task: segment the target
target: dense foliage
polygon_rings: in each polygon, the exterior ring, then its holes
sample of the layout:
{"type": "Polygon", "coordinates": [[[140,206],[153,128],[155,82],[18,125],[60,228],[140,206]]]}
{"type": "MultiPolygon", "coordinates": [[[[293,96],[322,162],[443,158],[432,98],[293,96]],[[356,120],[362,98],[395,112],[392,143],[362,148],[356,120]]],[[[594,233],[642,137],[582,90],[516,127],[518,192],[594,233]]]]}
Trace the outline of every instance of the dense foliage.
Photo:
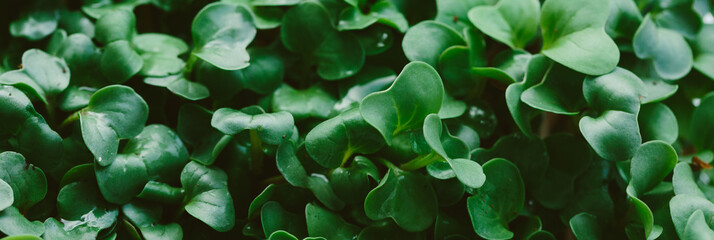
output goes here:
{"type": "Polygon", "coordinates": [[[714,239],[714,5],[712,0],[222,0],[34,0],[0,2],[0,58],[0,238],[5,239],[365,239],[714,239]]]}

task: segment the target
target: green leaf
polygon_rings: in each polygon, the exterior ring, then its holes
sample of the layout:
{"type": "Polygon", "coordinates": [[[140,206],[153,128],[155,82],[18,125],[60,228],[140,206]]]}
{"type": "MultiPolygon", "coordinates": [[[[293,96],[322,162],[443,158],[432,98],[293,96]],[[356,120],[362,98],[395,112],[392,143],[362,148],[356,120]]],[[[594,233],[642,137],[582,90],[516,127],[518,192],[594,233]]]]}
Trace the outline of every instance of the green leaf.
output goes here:
{"type": "Polygon", "coordinates": [[[533,130],[531,126],[531,120],[540,113],[537,109],[533,108],[521,100],[521,98],[524,92],[537,84],[546,76],[548,67],[551,63],[544,55],[536,55],[529,59],[525,73],[525,78],[523,81],[514,83],[509,85],[505,93],[507,105],[510,113],[516,124],[524,135],[530,137],[534,136],[533,130]]]}
{"type": "Polygon", "coordinates": [[[689,218],[685,227],[684,234],[681,239],[714,239],[714,231],[709,226],[705,218],[702,210],[696,210],[689,218]]]}
{"type": "Polygon", "coordinates": [[[59,108],[64,111],[69,112],[78,110],[87,106],[92,94],[97,90],[91,88],[71,86],[60,95],[60,103],[59,108]]]}
{"type": "Polygon", "coordinates": [[[68,222],[67,225],[53,218],[48,218],[44,223],[45,232],[44,232],[43,236],[46,239],[96,239],[98,236],[98,234],[101,229],[93,227],[90,227],[86,225],[72,226],[73,222],[68,222]]]}
{"type": "Polygon", "coordinates": [[[0,153],[0,169],[4,169],[0,173],[0,180],[2,180],[11,188],[10,201],[14,207],[24,211],[41,201],[45,196],[47,192],[47,181],[44,172],[40,169],[31,164],[25,162],[25,158],[19,153],[7,151],[0,153]]]}
{"type": "Polygon", "coordinates": [[[358,226],[348,223],[340,216],[314,204],[309,203],[305,208],[306,221],[308,234],[313,237],[323,237],[326,239],[341,239],[350,240],[355,238],[359,232],[360,228],[358,226]]]}
{"type": "Polygon", "coordinates": [[[310,189],[318,200],[319,200],[329,208],[335,210],[340,210],[345,206],[344,202],[338,198],[326,177],[324,175],[317,173],[308,173],[303,166],[300,159],[298,158],[297,149],[291,141],[281,143],[276,152],[276,164],[279,171],[283,176],[287,182],[294,186],[304,188],[310,189]]]}
{"type": "Polygon", "coordinates": [[[560,64],[579,72],[590,75],[600,75],[612,71],[618,63],[620,54],[614,42],[603,30],[609,14],[609,0],[548,0],[543,4],[540,20],[543,38],[542,53],[560,64]]]}
{"type": "Polygon", "coordinates": [[[273,201],[269,201],[262,206],[260,213],[260,217],[263,230],[265,236],[271,236],[275,231],[283,230],[299,236],[307,236],[305,217],[288,211],[283,208],[280,203],[273,201]]]}
{"type": "Polygon", "coordinates": [[[3,123],[0,126],[0,148],[15,151],[26,157],[28,161],[46,170],[55,167],[62,147],[62,139],[59,134],[52,130],[48,124],[40,114],[36,112],[30,101],[25,94],[16,88],[9,86],[0,86],[0,117],[3,123]],[[5,143],[9,147],[4,147],[5,143]]]}
{"type": "Polygon", "coordinates": [[[596,77],[589,77],[584,81],[582,89],[585,99],[590,107],[599,112],[604,112],[608,110],[614,110],[636,114],[640,109],[640,100],[644,94],[642,91],[644,84],[636,75],[625,69],[619,67],[607,74],[596,77]]]}
{"type": "Polygon", "coordinates": [[[491,149],[480,148],[473,151],[471,155],[475,161],[482,164],[494,158],[504,158],[514,163],[522,172],[522,177],[528,189],[532,189],[540,183],[549,165],[549,159],[547,149],[544,141],[539,138],[528,138],[519,134],[510,134],[502,137],[498,139],[491,149]]]}
{"type": "Polygon", "coordinates": [[[261,140],[269,144],[278,145],[286,139],[290,139],[293,132],[294,122],[292,115],[284,111],[273,113],[267,113],[253,114],[228,108],[221,108],[214,113],[211,121],[211,125],[226,135],[234,135],[245,130],[252,130],[256,131],[261,140]]]}
{"type": "Polygon", "coordinates": [[[160,54],[146,53],[141,55],[143,63],[140,73],[141,75],[150,76],[165,76],[178,73],[184,69],[185,63],[179,58],[175,56],[160,54]]]}
{"type": "Polygon", "coordinates": [[[494,6],[478,6],[471,9],[468,14],[470,21],[480,30],[485,34],[507,45],[512,48],[522,49],[535,37],[540,16],[540,2],[535,0],[502,0],[494,6]]]}
{"type": "Polygon", "coordinates": [[[437,14],[435,20],[439,22],[447,25],[457,31],[461,31],[468,27],[472,27],[472,23],[469,21],[468,12],[475,7],[480,6],[494,5],[498,3],[498,0],[437,0],[436,2],[437,14]]]}
{"type": "Polygon", "coordinates": [[[690,126],[690,140],[700,149],[707,149],[714,150],[714,126],[711,125],[712,120],[714,120],[714,93],[710,93],[703,97],[699,105],[693,110],[690,126]]]}
{"type": "Polygon", "coordinates": [[[407,64],[391,86],[386,90],[370,94],[362,100],[360,107],[361,114],[367,122],[378,130],[386,141],[390,146],[393,138],[400,133],[406,131],[416,128],[422,125],[423,120],[429,114],[438,112],[441,107],[444,93],[443,85],[437,72],[427,64],[420,62],[415,62],[407,64]]]}
{"type": "Polygon", "coordinates": [[[455,31],[449,27],[441,23],[434,21],[423,21],[409,29],[404,36],[402,46],[405,56],[411,61],[421,61],[425,62],[433,67],[436,67],[439,59],[439,56],[448,48],[455,45],[464,45],[466,44],[463,38],[455,31]]]}
{"type": "Polygon", "coordinates": [[[454,156],[454,154],[450,155],[448,151],[455,152],[451,149],[456,145],[464,150],[463,152],[468,152],[469,148],[466,144],[457,138],[453,138],[447,131],[443,131],[442,126],[442,122],[438,115],[434,114],[429,114],[424,121],[423,134],[428,145],[447,162],[456,177],[465,185],[471,188],[477,188],[481,187],[486,179],[481,167],[477,162],[470,160],[468,154],[465,156],[454,156]]]}
{"type": "Polygon", "coordinates": [[[213,113],[195,104],[187,104],[180,107],[178,115],[177,132],[181,138],[188,146],[193,147],[190,158],[194,161],[207,165],[211,165],[216,159],[226,146],[232,137],[225,135],[210,125],[212,114],[213,113]]]}
{"type": "Polygon", "coordinates": [[[373,186],[372,183],[375,183],[379,181],[379,173],[377,167],[368,159],[362,156],[356,156],[349,167],[340,167],[335,169],[330,176],[330,182],[333,190],[338,197],[349,204],[361,204],[373,186]]]}
{"type": "Polygon", "coordinates": [[[338,100],[334,107],[333,113],[343,112],[352,108],[358,108],[361,100],[371,93],[383,90],[390,86],[397,76],[393,70],[385,67],[365,66],[359,73],[348,79],[341,81],[339,88],[342,98],[338,100]]]}
{"type": "Polygon", "coordinates": [[[522,50],[506,50],[495,56],[493,60],[493,67],[475,67],[470,70],[477,75],[494,79],[509,84],[519,82],[523,82],[526,72],[529,60],[533,57],[530,53],[522,50]]]}
{"type": "Polygon", "coordinates": [[[674,149],[667,143],[660,141],[650,141],[641,145],[633,157],[632,160],[630,169],[631,173],[631,178],[630,183],[638,194],[643,194],[660,184],[665,177],[669,175],[674,168],[677,162],[677,155],[674,149]]]}
{"type": "Polygon", "coordinates": [[[513,237],[513,233],[508,228],[508,223],[515,219],[519,211],[523,208],[525,199],[525,192],[523,182],[520,176],[520,172],[516,166],[504,159],[496,158],[488,162],[483,165],[483,170],[486,175],[486,180],[483,186],[475,191],[475,195],[468,198],[467,203],[467,207],[475,232],[481,237],[488,239],[509,239],[513,237]]]}
{"type": "Polygon", "coordinates": [[[35,49],[31,49],[24,52],[22,56],[22,69],[8,72],[0,76],[0,83],[14,85],[25,85],[33,90],[39,99],[46,103],[48,102],[47,98],[57,96],[68,87],[70,78],[69,68],[66,63],[62,59],[51,56],[41,50],[35,49]]]}
{"type": "Polygon", "coordinates": [[[401,32],[405,32],[409,26],[407,20],[395,5],[391,1],[381,0],[372,4],[368,13],[364,13],[357,7],[350,7],[345,9],[340,13],[339,20],[337,24],[337,29],[341,31],[346,30],[355,30],[364,29],[375,23],[380,23],[392,27],[401,32]]]}
{"type": "Polygon", "coordinates": [[[136,74],[142,69],[144,62],[141,56],[135,51],[131,47],[128,41],[123,40],[119,40],[111,43],[106,47],[101,57],[100,65],[102,74],[113,83],[123,83],[136,74]]]}
{"type": "Polygon", "coordinates": [[[343,79],[351,76],[357,73],[362,67],[365,61],[365,52],[359,40],[353,34],[346,32],[338,32],[334,31],[327,35],[326,38],[313,54],[317,60],[317,72],[320,77],[326,80],[332,80],[343,79]]]}
{"type": "Polygon", "coordinates": [[[334,30],[326,10],[322,5],[314,2],[303,2],[287,11],[284,16],[280,36],[283,43],[288,50],[295,52],[306,54],[316,51],[320,46],[334,30]],[[310,16],[309,18],[304,16],[310,16]]]}
{"type": "Polygon", "coordinates": [[[83,225],[88,227],[100,229],[109,228],[117,222],[118,211],[115,207],[108,204],[102,197],[93,179],[89,181],[82,180],[70,183],[62,187],[57,197],[57,210],[59,218],[67,220],[71,224],[77,226],[83,225]]]}
{"type": "Polygon", "coordinates": [[[375,220],[390,218],[394,220],[398,226],[407,231],[411,232],[422,231],[432,226],[436,217],[438,212],[437,199],[435,194],[427,179],[419,173],[407,172],[396,169],[389,169],[387,173],[378,186],[371,191],[367,196],[364,203],[364,209],[366,214],[370,219],[375,220]]]}
{"type": "Polygon", "coordinates": [[[0,211],[0,232],[10,236],[15,235],[29,235],[38,237],[38,236],[42,235],[45,230],[42,222],[38,221],[30,221],[21,214],[17,208],[13,207],[9,207],[2,211],[0,211]]]}
{"type": "Polygon", "coordinates": [[[678,194],[671,199],[669,203],[672,221],[679,236],[685,236],[686,228],[690,218],[695,212],[700,211],[702,212],[705,219],[711,219],[714,215],[714,204],[705,198],[687,194],[678,194]]]}
{"type": "Polygon", "coordinates": [[[225,3],[212,3],[201,9],[194,19],[191,26],[191,31],[195,47],[192,54],[210,63],[219,68],[227,70],[234,70],[244,68],[249,65],[249,56],[246,48],[252,41],[255,36],[257,31],[252,21],[252,17],[248,9],[243,6],[238,6],[225,3]]]}
{"type": "Polygon", "coordinates": [[[610,15],[605,26],[605,30],[613,39],[622,38],[631,38],[636,31],[643,18],[635,2],[636,1],[624,0],[611,0],[610,15]]]}
{"type": "Polygon", "coordinates": [[[694,177],[694,173],[688,163],[684,162],[680,162],[675,166],[673,175],[672,180],[673,188],[675,195],[685,195],[695,196],[703,198],[706,196],[702,190],[698,186],[696,181],[694,177]]]}
{"type": "Polygon", "coordinates": [[[170,35],[165,34],[153,33],[146,33],[137,35],[131,39],[132,44],[137,51],[141,53],[158,53],[162,55],[175,56],[180,55],[187,52],[189,49],[188,45],[181,39],[170,35]]]}
{"type": "Polygon", "coordinates": [[[57,12],[53,11],[35,10],[21,15],[20,19],[13,21],[9,24],[9,32],[14,37],[23,37],[32,41],[36,41],[44,38],[54,32],[58,25],[58,16],[57,12]]]}
{"type": "Polygon", "coordinates": [[[650,103],[642,106],[639,113],[638,118],[639,127],[641,132],[643,141],[657,140],[661,140],[670,144],[674,143],[679,135],[678,123],[676,117],[670,108],[661,103],[650,103]]]}
{"type": "MultiPolygon", "coordinates": [[[[521,101],[536,109],[544,111],[552,112],[557,114],[572,115],[578,114],[585,104],[582,91],[583,87],[583,75],[555,62],[551,62],[544,65],[545,69],[540,81],[540,82],[523,91],[521,95],[521,101]]],[[[540,62],[535,62],[533,67],[537,67],[540,62]]],[[[537,77],[539,72],[534,72],[537,77]]],[[[529,72],[532,72],[529,65],[529,72]]]]}
{"type": "Polygon", "coordinates": [[[204,99],[210,96],[209,90],[203,84],[187,80],[183,75],[170,75],[172,76],[160,77],[148,77],[144,79],[144,82],[150,85],[165,87],[173,93],[186,99],[194,101],[204,99]]]}
{"type": "Polygon", "coordinates": [[[172,130],[163,125],[150,125],[145,127],[141,133],[128,141],[123,150],[112,163],[106,166],[95,166],[95,170],[98,186],[105,199],[111,203],[120,204],[128,203],[135,196],[140,193],[149,180],[169,182],[174,180],[178,177],[178,173],[188,161],[188,152],[179,138],[172,130]]]}
{"type": "Polygon", "coordinates": [[[2,179],[0,179],[0,211],[1,211],[13,205],[14,201],[14,197],[13,188],[6,182],[2,179]]]}
{"type": "Polygon", "coordinates": [[[324,119],[328,118],[336,101],[333,97],[320,87],[317,85],[304,90],[297,90],[284,83],[273,93],[271,105],[274,112],[278,112],[285,111],[291,113],[296,120],[300,120],[311,117],[324,119]]]}
{"type": "Polygon", "coordinates": [[[378,131],[377,131],[363,119],[358,109],[351,109],[333,118],[326,120],[315,127],[305,136],[305,146],[307,151],[313,159],[324,167],[331,168],[337,168],[346,163],[354,153],[365,154],[373,153],[380,149],[384,144],[378,131]]]}
{"type": "Polygon", "coordinates": [[[82,11],[86,14],[92,18],[97,19],[108,13],[115,11],[123,11],[121,10],[133,11],[134,8],[140,5],[146,4],[150,2],[150,0],[130,0],[114,3],[114,1],[104,1],[98,2],[94,4],[89,4],[82,7],[82,11]]]}
{"type": "Polygon", "coordinates": [[[207,167],[195,162],[190,162],[182,169],[180,179],[185,192],[184,207],[187,212],[217,231],[224,232],[231,230],[235,224],[235,212],[233,204],[233,199],[228,191],[227,180],[227,176],[224,171],[214,167],[207,167]]]}
{"type": "Polygon", "coordinates": [[[588,240],[594,240],[603,239],[602,236],[603,231],[600,227],[595,216],[591,214],[583,212],[573,217],[569,220],[569,224],[573,233],[577,239],[588,240]]]}
{"type": "Polygon", "coordinates": [[[595,118],[588,116],[583,117],[578,124],[581,132],[590,145],[599,156],[608,160],[624,160],[629,159],[634,155],[642,140],[637,122],[637,117],[635,114],[619,111],[605,111],[599,116],[595,118]]]}
{"type": "Polygon", "coordinates": [[[136,18],[132,11],[124,10],[118,10],[109,12],[101,16],[97,21],[95,27],[95,39],[99,42],[106,45],[118,40],[122,40],[131,41],[136,31],[136,18]]]}
{"type": "Polygon", "coordinates": [[[148,105],[134,90],[129,87],[117,85],[113,85],[101,89],[94,93],[91,98],[87,107],[78,112],[82,132],[82,136],[87,146],[94,156],[97,163],[101,166],[107,166],[112,163],[117,154],[119,144],[119,140],[131,138],[139,134],[142,130],[148,117],[148,105]]]}
{"type": "Polygon", "coordinates": [[[633,37],[633,47],[638,58],[650,60],[650,64],[658,76],[663,78],[672,80],[682,78],[691,70],[693,63],[693,55],[691,49],[683,37],[676,32],[668,29],[659,28],[651,18],[651,15],[647,14],[633,37]]]}
{"type": "Polygon", "coordinates": [[[155,239],[179,239],[183,238],[183,231],[180,225],[176,223],[162,224],[157,224],[161,219],[161,213],[163,209],[157,205],[154,206],[146,204],[136,203],[132,203],[122,206],[122,212],[134,225],[138,227],[143,237],[148,240],[155,239]]]}
{"type": "Polygon", "coordinates": [[[695,56],[693,65],[695,69],[709,77],[709,78],[714,80],[714,70],[710,66],[714,65],[714,47],[710,43],[714,41],[714,25],[710,24],[705,24],[702,29],[697,35],[692,45],[695,56]]]}

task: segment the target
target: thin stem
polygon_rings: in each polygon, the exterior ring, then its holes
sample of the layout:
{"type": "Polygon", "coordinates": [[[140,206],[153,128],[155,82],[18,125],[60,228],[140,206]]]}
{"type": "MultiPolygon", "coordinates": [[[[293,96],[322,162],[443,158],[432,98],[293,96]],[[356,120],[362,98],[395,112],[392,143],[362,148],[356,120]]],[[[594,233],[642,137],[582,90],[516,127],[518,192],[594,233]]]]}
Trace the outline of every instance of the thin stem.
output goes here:
{"type": "Polygon", "coordinates": [[[185,65],[184,74],[185,77],[190,79],[194,66],[198,59],[195,54],[191,53],[189,58],[185,65]]]}
{"type": "Polygon", "coordinates": [[[401,170],[411,171],[419,169],[424,167],[438,160],[443,159],[442,157],[434,152],[431,152],[430,154],[424,155],[419,156],[408,162],[401,165],[400,166],[401,170]]]}
{"type": "Polygon", "coordinates": [[[286,180],[283,175],[278,175],[276,176],[270,177],[262,180],[259,184],[261,186],[268,186],[266,185],[281,183],[286,182],[286,180]]]}
{"type": "Polygon", "coordinates": [[[264,155],[262,149],[262,142],[260,139],[256,130],[251,129],[249,131],[251,146],[251,155],[252,163],[251,167],[254,174],[259,176],[262,172],[263,163],[263,159],[264,155]]]}
{"type": "Polygon", "coordinates": [[[401,169],[400,168],[389,161],[385,159],[381,158],[377,158],[376,160],[380,163],[387,167],[396,171],[401,171],[401,169]]]}
{"type": "Polygon", "coordinates": [[[73,113],[66,118],[60,125],[59,128],[61,129],[66,127],[71,124],[72,124],[78,120],[79,120],[79,111],[73,113]]]}

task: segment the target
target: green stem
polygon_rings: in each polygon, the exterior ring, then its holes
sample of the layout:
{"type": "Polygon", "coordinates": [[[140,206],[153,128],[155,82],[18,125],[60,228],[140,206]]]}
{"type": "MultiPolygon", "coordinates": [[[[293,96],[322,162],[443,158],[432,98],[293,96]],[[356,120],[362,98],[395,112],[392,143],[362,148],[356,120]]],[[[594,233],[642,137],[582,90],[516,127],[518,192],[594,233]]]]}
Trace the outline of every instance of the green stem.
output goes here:
{"type": "Polygon", "coordinates": [[[59,127],[60,129],[64,128],[73,123],[79,120],[79,111],[73,113],[66,118],[60,125],[59,127]]]}
{"type": "Polygon", "coordinates": [[[48,120],[47,122],[53,126],[56,126],[57,122],[56,121],[56,112],[54,108],[54,104],[52,104],[52,101],[48,99],[48,101],[45,105],[47,112],[48,116],[48,120]]]}
{"type": "Polygon", "coordinates": [[[434,152],[431,152],[430,154],[424,155],[419,156],[408,162],[401,165],[400,166],[401,169],[407,171],[411,171],[419,169],[424,167],[438,160],[443,159],[442,157],[434,152]]]}
{"type": "Polygon", "coordinates": [[[198,59],[196,55],[192,53],[191,53],[189,58],[185,65],[184,74],[185,77],[190,79],[194,66],[198,59]]]}
{"type": "Polygon", "coordinates": [[[286,182],[285,178],[281,175],[277,175],[277,176],[270,177],[265,179],[261,181],[259,185],[262,186],[267,186],[267,185],[279,183],[286,182]]]}
{"type": "Polygon", "coordinates": [[[341,161],[340,167],[344,167],[346,165],[350,158],[353,152],[352,148],[348,148],[345,152],[343,156],[342,163],[341,161]]]}
{"type": "Polygon", "coordinates": [[[400,168],[389,161],[385,159],[381,158],[377,158],[376,160],[380,163],[389,168],[396,171],[403,171],[400,168]]]}
{"type": "Polygon", "coordinates": [[[256,130],[251,129],[249,132],[250,137],[251,147],[252,170],[255,175],[259,175],[262,173],[263,159],[264,155],[262,149],[262,142],[260,139],[256,130]]]}

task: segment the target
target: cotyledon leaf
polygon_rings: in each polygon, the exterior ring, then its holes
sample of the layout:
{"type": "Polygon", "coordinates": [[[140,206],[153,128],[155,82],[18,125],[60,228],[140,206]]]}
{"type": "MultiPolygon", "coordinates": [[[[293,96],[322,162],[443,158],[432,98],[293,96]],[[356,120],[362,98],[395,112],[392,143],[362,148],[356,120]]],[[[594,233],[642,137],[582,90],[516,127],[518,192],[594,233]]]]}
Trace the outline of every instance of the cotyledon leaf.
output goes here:
{"type": "Polygon", "coordinates": [[[370,94],[363,99],[360,106],[360,111],[365,120],[379,131],[389,146],[393,139],[398,134],[421,126],[425,117],[429,114],[439,112],[442,104],[444,92],[443,84],[436,70],[427,64],[422,62],[413,62],[407,64],[391,86],[386,90],[370,94]]]}
{"type": "Polygon", "coordinates": [[[116,85],[112,85],[101,89],[94,93],[91,98],[87,107],[78,112],[82,133],[84,141],[97,162],[101,166],[106,166],[112,163],[116,157],[119,145],[119,140],[131,138],[139,134],[142,130],[148,117],[148,106],[144,99],[131,88],[126,86],[116,85]]]}
{"type": "Polygon", "coordinates": [[[214,113],[211,121],[211,125],[223,133],[229,135],[234,135],[245,130],[255,130],[262,141],[271,144],[278,144],[291,137],[294,126],[294,120],[291,114],[285,111],[273,113],[250,114],[245,112],[228,108],[221,108],[214,113]]]}

